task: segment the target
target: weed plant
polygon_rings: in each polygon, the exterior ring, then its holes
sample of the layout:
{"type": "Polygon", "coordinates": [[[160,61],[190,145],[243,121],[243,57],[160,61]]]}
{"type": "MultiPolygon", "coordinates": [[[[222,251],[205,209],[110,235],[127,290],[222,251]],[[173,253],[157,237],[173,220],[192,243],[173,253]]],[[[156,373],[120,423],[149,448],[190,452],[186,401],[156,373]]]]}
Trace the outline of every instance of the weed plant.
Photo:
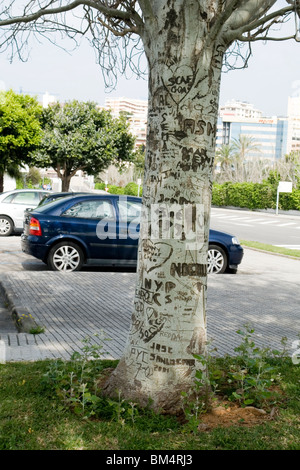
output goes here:
{"type": "Polygon", "coordinates": [[[100,344],[93,344],[90,337],[83,340],[82,353],[74,352],[69,361],[58,360],[51,362],[44,377],[44,385],[53,389],[65,407],[70,409],[77,415],[85,419],[93,418],[105,420],[110,420],[118,423],[124,427],[125,424],[138,427],[138,429],[152,431],[163,431],[169,429],[176,429],[180,426],[175,418],[156,414],[150,409],[151,401],[148,407],[141,409],[134,403],[123,400],[118,392],[118,399],[113,399],[103,396],[101,386],[107,375],[116,366],[118,361],[105,360],[104,357],[108,354],[104,349],[104,342],[110,340],[101,333],[100,344]]]}
{"type": "MultiPolygon", "coordinates": [[[[197,432],[201,414],[209,412],[215,403],[222,404],[235,403],[242,407],[249,406],[271,408],[280,400],[275,385],[279,386],[281,378],[277,365],[278,361],[290,360],[286,350],[286,338],[282,339],[283,350],[273,350],[269,348],[258,348],[253,339],[254,329],[247,325],[244,329],[236,331],[242,338],[241,344],[235,348],[235,356],[216,357],[216,349],[208,349],[209,353],[202,355],[193,355],[198,363],[193,386],[189,393],[182,393],[182,408],[185,419],[185,431],[197,432]]],[[[157,414],[151,411],[151,402],[147,408],[140,409],[136,403],[125,401],[119,393],[117,399],[113,399],[103,396],[101,387],[107,375],[118,362],[104,359],[107,354],[104,349],[104,342],[108,339],[102,334],[99,345],[93,345],[90,338],[84,339],[81,353],[77,352],[73,354],[70,361],[58,360],[51,362],[47,372],[44,376],[44,383],[53,388],[64,406],[70,409],[77,415],[85,419],[95,418],[114,421],[123,426],[128,425],[136,427],[141,430],[146,428],[155,431],[169,429],[178,429],[180,423],[173,417],[169,417],[157,414]]]]}
{"type": "Polygon", "coordinates": [[[253,339],[254,330],[251,326],[245,325],[244,329],[236,331],[242,338],[241,344],[234,349],[236,356],[216,357],[217,349],[210,349],[209,344],[205,355],[193,355],[199,364],[195,374],[194,386],[189,393],[182,392],[182,408],[186,418],[186,428],[195,432],[198,428],[200,415],[210,411],[215,403],[225,405],[231,402],[243,407],[250,406],[271,408],[281,399],[275,386],[280,386],[281,376],[278,370],[278,362],[290,361],[286,347],[287,341],[285,337],[281,339],[282,350],[257,347],[253,339]]]}
{"type": "Polygon", "coordinates": [[[287,340],[283,339],[283,351],[275,351],[256,347],[253,340],[253,330],[248,328],[238,333],[242,340],[233,357],[216,357],[216,351],[211,348],[206,356],[199,356],[198,371],[195,376],[195,386],[188,396],[182,397],[185,414],[185,423],[175,418],[153,413],[150,406],[141,410],[135,403],[127,402],[120,396],[115,400],[104,398],[101,393],[103,381],[118,362],[107,359],[104,343],[94,346],[91,339],[86,339],[80,352],[73,355],[70,361],[51,360],[0,364],[0,450],[146,450],[157,451],[209,450],[299,450],[300,434],[299,428],[300,402],[299,388],[300,374],[299,364],[291,360],[284,348],[287,340]],[[239,422],[229,427],[219,427],[199,432],[198,425],[203,413],[208,413],[213,406],[247,406],[248,400],[253,400],[251,406],[259,406],[270,412],[262,424],[248,427],[239,422]],[[276,397],[275,388],[280,392],[276,397]]]}

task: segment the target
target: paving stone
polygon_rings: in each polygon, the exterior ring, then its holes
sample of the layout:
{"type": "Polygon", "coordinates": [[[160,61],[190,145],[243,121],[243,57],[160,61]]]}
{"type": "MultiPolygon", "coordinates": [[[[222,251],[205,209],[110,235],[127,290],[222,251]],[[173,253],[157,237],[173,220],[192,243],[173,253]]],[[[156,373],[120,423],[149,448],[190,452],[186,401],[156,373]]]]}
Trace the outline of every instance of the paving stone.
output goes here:
{"type": "MultiPolygon", "coordinates": [[[[20,310],[33,316],[37,323],[46,329],[44,333],[36,335],[19,333],[14,329],[7,332],[0,327],[0,340],[5,344],[7,361],[35,360],[49,358],[58,358],[69,359],[73,351],[80,351],[83,345],[82,341],[88,336],[94,344],[102,344],[97,335],[103,330],[110,341],[104,342],[103,350],[107,351],[110,358],[120,358],[123,352],[130,326],[136,273],[85,271],[67,274],[47,271],[27,272],[19,271],[0,276],[2,291],[9,293],[11,302],[15,302],[20,310]]],[[[233,354],[235,347],[241,343],[241,337],[235,332],[249,323],[255,330],[254,338],[256,345],[262,347],[281,348],[281,339],[287,336],[287,346],[291,349],[293,341],[297,340],[300,329],[299,300],[300,262],[268,255],[257,254],[248,250],[246,262],[236,275],[221,275],[209,276],[207,310],[208,338],[219,355],[233,354]]]]}

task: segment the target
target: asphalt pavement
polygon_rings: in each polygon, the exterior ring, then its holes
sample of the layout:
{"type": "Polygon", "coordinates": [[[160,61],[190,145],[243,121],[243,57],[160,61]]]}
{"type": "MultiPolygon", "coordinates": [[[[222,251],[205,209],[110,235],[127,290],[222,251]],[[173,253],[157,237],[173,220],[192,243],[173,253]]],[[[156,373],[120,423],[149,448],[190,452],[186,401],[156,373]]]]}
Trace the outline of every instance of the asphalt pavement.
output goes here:
{"type": "MultiPolygon", "coordinates": [[[[61,273],[49,271],[43,264],[33,265],[37,262],[28,256],[22,263],[24,269],[9,270],[2,269],[0,275],[0,292],[2,299],[0,306],[0,361],[28,361],[59,358],[69,359],[73,352],[82,350],[84,339],[90,338],[91,343],[103,346],[102,353],[108,353],[106,357],[118,359],[122,355],[130,325],[136,273],[132,272],[116,272],[91,269],[73,273],[61,273]],[[38,334],[17,331],[11,319],[11,313],[25,324],[33,322],[45,330],[38,334]],[[30,270],[31,264],[40,269],[30,270]]],[[[243,261],[237,274],[209,275],[207,308],[208,338],[218,355],[234,354],[234,348],[241,343],[241,338],[236,332],[247,324],[255,328],[254,339],[256,346],[282,349],[281,339],[287,337],[287,346],[291,353],[300,332],[300,319],[299,310],[300,260],[264,253],[246,248],[243,261]]],[[[5,252],[0,260],[5,263],[5,252]]],[[[7,259],[12,260],[11,256],[7,255],[7,259]]]]}
{"type": "Polygon", "coordinates": [[[212,207],[211,212],[211,228],[232,233],[241,240],[254,241],[273,245],[282,246],[293,249],[300,249],[300,211],[280,212],[277,216],[273,210],[268,212],[262,211],[252,211],[240,209],[239,210],[219,207],[212,207]]]}

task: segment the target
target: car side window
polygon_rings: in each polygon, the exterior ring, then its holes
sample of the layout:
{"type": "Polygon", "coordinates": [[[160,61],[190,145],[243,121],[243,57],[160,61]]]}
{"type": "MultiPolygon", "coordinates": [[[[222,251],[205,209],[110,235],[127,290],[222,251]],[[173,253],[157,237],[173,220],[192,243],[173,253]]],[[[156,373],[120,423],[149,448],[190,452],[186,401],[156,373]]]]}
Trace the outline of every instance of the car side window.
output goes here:
{"type": "Polygon", "coordinates": [[[34,204],[38,205],[39,201],[40,201],[39,197],[39,193],[35,192],[21,192],[17,194],[16,194],[12,201],[11,202],[15,204],[34,204]]]}
{"type": "Polygon", "coordinates": [[[141,204],[136,202],[121,199],[121,200],[118,201],[119,212],[121,221],[126,221],[131,222],[129,221],[135,220],[136,221],[140,219],[141,211],[141,204]]]}
{"type": "Polygon", "coordinates": [[[75,204],[64,212],[62,216],[66,217],[87,218],[96,219],[111,218],[115,217],[112,203],[109,201],[100,200],[100,201],[96,200],[92,201],[82,201],[75,204]]]}

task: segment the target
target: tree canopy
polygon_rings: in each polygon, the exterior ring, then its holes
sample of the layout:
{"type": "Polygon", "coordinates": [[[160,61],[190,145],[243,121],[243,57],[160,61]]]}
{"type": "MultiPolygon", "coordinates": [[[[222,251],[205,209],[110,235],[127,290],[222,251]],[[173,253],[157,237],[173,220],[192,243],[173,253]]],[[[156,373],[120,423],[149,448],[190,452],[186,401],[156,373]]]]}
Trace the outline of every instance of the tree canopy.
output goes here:
{"type": "Polygon", "coordinates": [[[99,109],[95,103],[89,102],[80,102],[75,100],[62,105],[58,102],[42,110],[41,125],[43,130],[41,142],[39,148],[35,153],[34,164],[39,167],[53,167],[62,181],[62,190],[67,191],[72,177],[81,169],[89,175],[96,175],[113,162],[118,163],[131,160],[135,138],[129,133],[128,124],[124,116],[114,119],[108,111],[99,109]]]}
{"type": "Polygon", "coordinates": [[[39,145],[41,137],[40,117],[42,109],[36,99],[28,95],[18,94],[11,90],[0,92],[0,192],[3,191],[3,181],[4,173],[7,172],[12,175],[15,175],[20,165],[31,162],[31,152],[39,145]]]}

